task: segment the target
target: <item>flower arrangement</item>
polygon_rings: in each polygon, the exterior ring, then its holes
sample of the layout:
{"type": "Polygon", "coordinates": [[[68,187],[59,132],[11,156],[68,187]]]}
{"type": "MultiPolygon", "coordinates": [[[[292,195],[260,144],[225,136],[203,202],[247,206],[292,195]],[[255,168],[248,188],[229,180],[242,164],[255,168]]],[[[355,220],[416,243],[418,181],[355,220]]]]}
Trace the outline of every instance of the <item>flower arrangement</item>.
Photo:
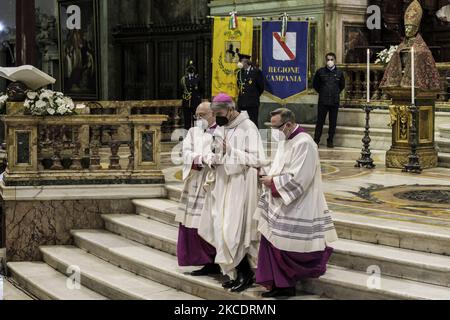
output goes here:
{"type": "Polygon", "coordinates": [[[10,97],[6,94],[1,93],[0,96],[0,114],[2,115],[6,114],[6,102],[7,102],[9,98],[10,97]]]}
{"type": "Polygon", "coordinates": [[[377,64],[388,64],[390,61],[394,53],[397,51],[398,47],[399,46],[390,46],[390,48],[389,49],[385,49],[377,54],[377,58],[378,57],[375,62],[377,64]]]}
{"type": "Polygon", "coordinates": [[[45,89],[41,89],[36,91],[28,91],[26,95],[26,99],[24,104],[26,112],[32,115],[44,116],[47,115],[57,115],[61,116],[66,115],[70,115],[75,113],[75,105],[70,97],[66,97],[63,93],[45,89]]]}

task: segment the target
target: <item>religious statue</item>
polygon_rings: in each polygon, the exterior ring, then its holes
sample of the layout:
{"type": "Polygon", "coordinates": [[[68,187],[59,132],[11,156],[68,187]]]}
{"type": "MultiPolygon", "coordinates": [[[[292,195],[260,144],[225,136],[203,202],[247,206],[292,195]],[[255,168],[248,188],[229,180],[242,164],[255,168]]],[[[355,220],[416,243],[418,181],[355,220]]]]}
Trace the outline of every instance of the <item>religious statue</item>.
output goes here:
{"type": "Polygon", "coordinates": [[[417,90],[436,91],[441,89],[440,78],[433,56],[431,52],[424,41],[421,35],[418,33],[423,13],[420,3],[416,0],[409,5],[405,13],[405,39],[399,46],[397,50],[392,57],[385,71],[385,73],[380,85],[383,90],[389,87],[404,87],[411,88],[411,48],[414,48],[415,76],[415,86],[417,90]]]}
{"type": "Polygon", "coordinates": [[[434,133],[435,103],[436,97],[441,89],[441,80],[435,61],[430,51],[419,32],[423,12],[420,3],[415,0],[407,8],[404,17],[405,37],[392,57],[385,71],[380,87],[387,94],[392,97],[392,103],[389,108],[391,120],[390,125],[392,129],[392,146],[386,155],[386,167],[391,168],[403,168],[408,161],[408,157],[411,152],[411,139],[410,132],[413,116],[409,107],[414,103],[418,109],[418,113],[415,117],[415,129],[417,129],[417,151],[422,168],[429,168],[437,166],[438,157],[435,147],[434,133]],[[412,83],[414,83],[414,90],[412,90],[412,83]],[[415,62],[412,63],[412,56],[415,62]],[[412,79],[414,71],[414,81],[412,79]]]}

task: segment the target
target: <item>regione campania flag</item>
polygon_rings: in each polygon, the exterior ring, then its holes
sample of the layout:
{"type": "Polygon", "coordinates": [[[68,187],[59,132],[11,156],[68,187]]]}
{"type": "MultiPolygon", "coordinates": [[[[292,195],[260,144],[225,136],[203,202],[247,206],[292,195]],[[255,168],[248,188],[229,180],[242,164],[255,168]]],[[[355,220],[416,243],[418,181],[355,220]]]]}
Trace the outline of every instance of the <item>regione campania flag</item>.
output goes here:
{"type": "Polygon", "coordinates": [[[273,59],[280,61],[290,61],[296,59],[297,37],[297,33],[293,32],[287,32],[286,35],[285,41],[283,41],[282,37],[280,32],[273,32],[273,59]]]}
{"type": "Polygon", "coordinates": [[[262,21],[262,44],[261,48],[262,54],[262,62],[261,66],[265,81],[265,92],[273,99],[281,103],[285,103],[291,98],[306,91],[308,87],[308,55],[309,33],[309,21],[288,21],[287,30],[285,41],[281,37],[283,27],[281,21],[262,21]]]}

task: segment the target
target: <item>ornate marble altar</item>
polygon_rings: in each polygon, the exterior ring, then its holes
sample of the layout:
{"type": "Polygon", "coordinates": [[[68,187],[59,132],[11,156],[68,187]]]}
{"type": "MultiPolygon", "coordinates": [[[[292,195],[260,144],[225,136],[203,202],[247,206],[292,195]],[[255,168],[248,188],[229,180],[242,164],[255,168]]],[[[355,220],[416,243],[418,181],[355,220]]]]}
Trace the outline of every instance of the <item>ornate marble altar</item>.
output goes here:
{"type": "Polygon", "coordinates": [[[418,1],[414,0],[405,12],[405,40],[399,45],[398,49],[391,59],[385,71],[380,87],[392,97],[392,104],[389,108],[391,117],[392,135],[392,146],[386,155],[386,166],[392,168],[403,168],[408,161],[408,157],[410,153],[410,126],[412,118],[409,108],[411,104],[412,70],[411,52],[414,47],[415,84],[414,86],[416,91],[415,102],[419,109],[416,121],[418,128],[418,152],[422,168],[429,168],[436,167],[438,163],[438,154],[435,148],[434,134],[435,130],[435,103],[437,95],[441,90],[441,79],[431,52],[418,32],[422,16],[422,9],[418,1]]]}
{"type": "Polygon", "coordinates": [[[71,244],[70,229],[90,229],[102,227],[101,214],[124,213],[133,213],[132,199],[160,197],[164,195],[164,175],[160,168],[160,147],[162,123],[168,121],[168,116],[163,114],[154,114],[148,109],[149,102],[93,102],[81,114],[65,116],[35,116],[25,115],[23,103],[17,102],[7,104],[5,117],[8,166],[0,183],[0,195],[3,202],[2,211],[5,220],[4,231],[7,256],[8,261],[27,261],[40,260],[39,246],[56,244],[63,245],[71,244]],[[108,141],[102,141],[102,132],[110,137],[108,141]],[[120,128],[127,128],[126,134],[118,132],[120,128]]]}

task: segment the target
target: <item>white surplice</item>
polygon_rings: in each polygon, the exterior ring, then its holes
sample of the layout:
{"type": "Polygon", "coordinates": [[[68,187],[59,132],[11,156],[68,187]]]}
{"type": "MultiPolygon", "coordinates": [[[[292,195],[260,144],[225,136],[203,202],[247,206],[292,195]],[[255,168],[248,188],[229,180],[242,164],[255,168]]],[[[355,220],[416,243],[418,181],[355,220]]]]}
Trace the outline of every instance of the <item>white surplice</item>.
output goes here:
{"type": "Polygon", "coordinates": [[[273,196],[270,188],[265,188],[258,204],[258,208],[255,213],[255,219],[258,219],[258,230],[272,245],[281,250],[292,252],[313,252],[322,251],[326,248],[327,244],[337,240],[338,238],[322,188],[321,167],[317,145],[308,133],[300,133],[291,139],[280,142],[275,157],[268,173],[273,179],[275,188],[282,197],[278,198],[273,196]]]}
{"type": "Polygon", "coordinates": [[[217,157],[213,165],[215,169],[211,180],[210,200],[204,208],[198,232],[201,237],[216,248],[217,253],[215,262],[220,265],[223,273],[235,280],[236,276],[235,269],[245,255],[249,253],[250,263],[254,266],[256,262],[259,240],[256,222],[252,218],[257,206],[260,190],[258,182],[258,173],[257,169],[266,163],[261,137],[255,124],[250,120],[247,112],[243,112],[231,123],[224,127],[217,128],[214,134],[220,146],[224,138],[230,146],[227,155],[217,157]]]}
{"type": "Polygon", "coordinates": [[[184,184],[180,201],[183,207],[183,211],[177,214],[175,221],[179,222],[188,228],[198,228],[202,212],[207,196],[207,192],[204,187],[207,176],[210,171],[209,166],[203,166],[201,171],[192,169],[192,164],[202,165],[203,158],[210,153],[211,148],[211,144],[213,140],[212,135],[215,129],[211,128],[205,131],[198,127],[192,127],[183,142],[183,178],[184,184]]]}

